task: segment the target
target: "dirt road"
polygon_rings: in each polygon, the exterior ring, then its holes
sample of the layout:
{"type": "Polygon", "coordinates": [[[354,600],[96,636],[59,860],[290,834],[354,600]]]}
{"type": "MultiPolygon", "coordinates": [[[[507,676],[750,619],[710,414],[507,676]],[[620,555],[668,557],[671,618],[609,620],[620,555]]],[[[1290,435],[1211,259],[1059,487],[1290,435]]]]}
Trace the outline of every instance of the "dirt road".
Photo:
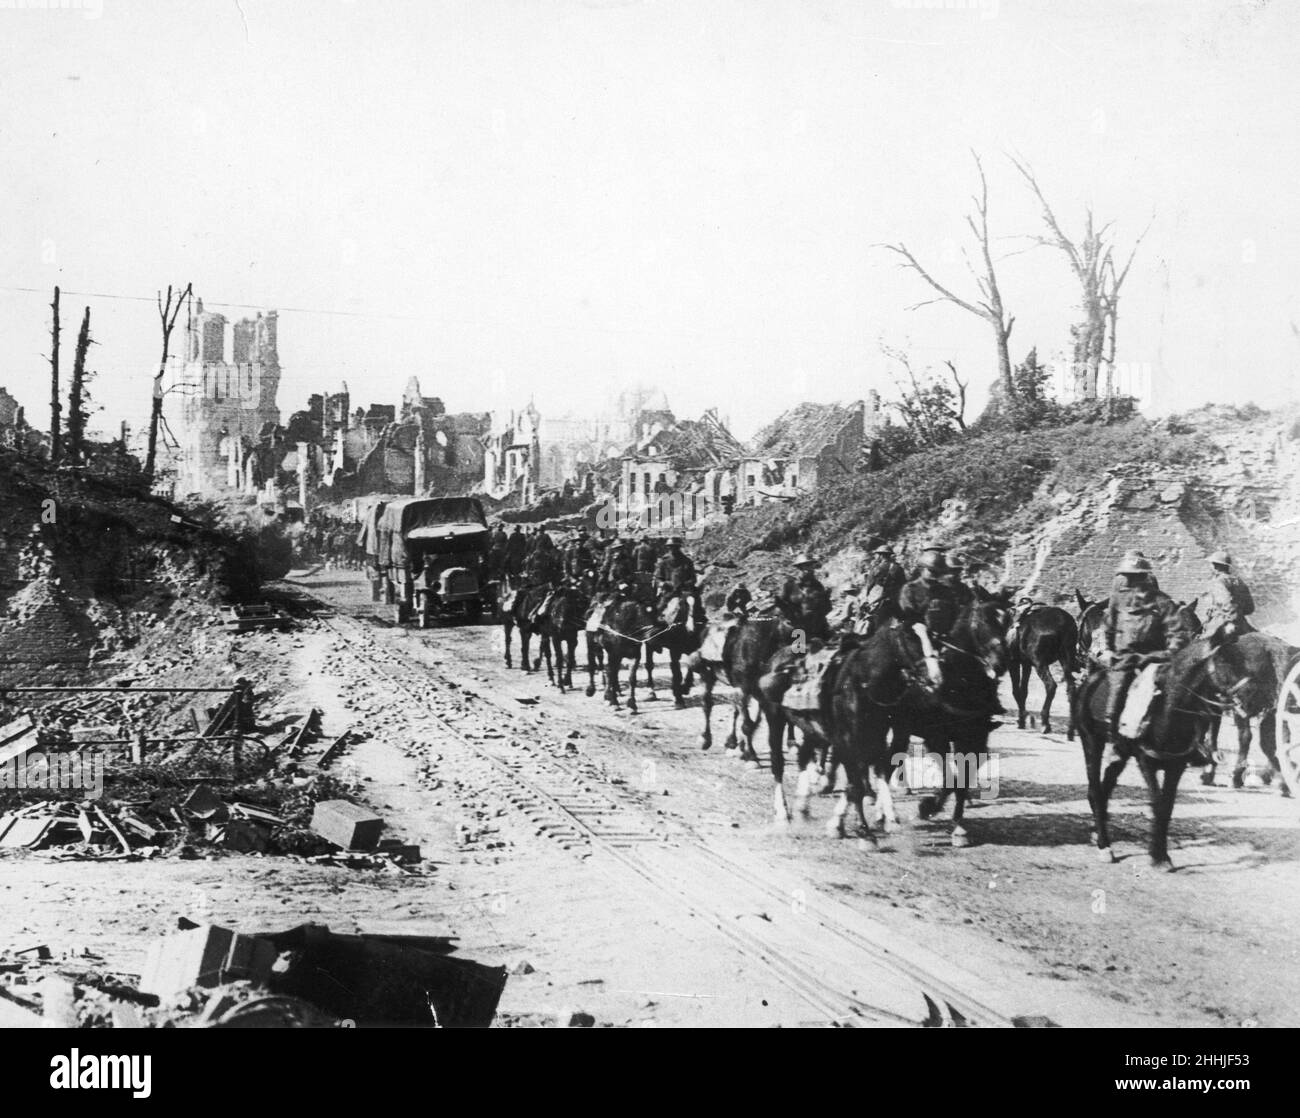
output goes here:
{"type": "Polygon", "coordinates": [[[967,813],[972,847],[952,850],[945,821],[918,822],[913,797],[900,801],[903,828],[883,839],[878,852],[824,835],[831,800],[814,799],[812,821],[774,830],[770,774],[697,747],[701,711],[673,709],[666,687],[635,716],[577,692],[561,696],[544,677],[504,668],[500,630],[489,626],[399,630],[378,617],[359,573],[324,572],[289,580],[338,610],[293,634],[240,637],[239,666],[283,692],[280,714],[321,707],[330,734],[354,727],[369,734],[339,762],[359,777],[393,832],[421,844],[430,862],[420,876],[397,876],[257,858],[103,864],[12,857],[0,865],[0,937],[87,946],[122,971],[136,971],[150,935],[195,912],[252,931],[314,919],[338,930],[458,935],[464,956],[513,967],[501,1006],[501,1024],[567,1024],[577,1013],[611,1025],[888,1025],[949,1017],[993,1026],[1042,1017],[1064,1024],[1294,1025],[1300,1022],[1300,939],[1293,928],[1300,871],[1300,813],[1271,790],[1183,787],[1170,833],[1176,874],[1154,874],[1146,867],[1144,798],[1135,774],[1127,774],[1115,798],[1118,864],[1098,865],[1091,848],[1081,758],[1063,735],[999,730],[1000,788],[967,813]]]}

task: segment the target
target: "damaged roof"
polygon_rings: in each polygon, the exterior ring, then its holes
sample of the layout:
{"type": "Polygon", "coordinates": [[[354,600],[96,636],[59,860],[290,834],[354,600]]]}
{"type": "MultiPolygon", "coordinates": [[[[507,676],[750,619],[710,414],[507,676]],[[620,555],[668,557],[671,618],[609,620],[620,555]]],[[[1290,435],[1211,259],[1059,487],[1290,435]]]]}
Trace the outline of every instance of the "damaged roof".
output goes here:
{"type": "Polygon", "coordinates": [[[685,420],[655,434],[643,449],[629,448],[627,456],[638,458],[661,458],[672,459],[678,469],[702,468],[706,469],[737,460],[744,452],[744,447],[727,429],[713,412],[707,412],[700,420],[685,420]]]}
{"type": "Polygon", "coordinates": [[[852,421],[856,413],[862,411],[863,403],[857,402],[851,405],[803,403],[785,413],[760,431],[751,444],[752,455],[763,458],[792,458],[817,456],[828,445],[834,442],[846,424],[852,421]]]}

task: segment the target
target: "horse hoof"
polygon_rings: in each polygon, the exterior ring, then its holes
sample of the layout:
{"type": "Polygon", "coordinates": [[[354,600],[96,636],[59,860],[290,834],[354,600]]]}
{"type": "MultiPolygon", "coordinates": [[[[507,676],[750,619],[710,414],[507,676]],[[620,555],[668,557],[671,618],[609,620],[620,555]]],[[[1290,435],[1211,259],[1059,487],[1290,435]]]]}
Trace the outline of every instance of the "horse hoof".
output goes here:
{"type": "Polygon", "coordinates": [[[810,805],[806,802],[800,802],[796,804],[795,811],[798,818],[806,822],[811,820],[812,816],[810,805]]]}
{"type": "Polygon", "coordinates": [[[833,839],[842,839],[846,837],[845,830],[842,823],[834,819],[827,823],[825,828],[827,836],[833,839]]]}
{"type": "Polygon", "coordinates": [[[792,821],[790,817],[779,814],[774,817],[772,824],[772,829],[779,833],[783,833],[789,830],[792,821]]]}
{"type": "Polygon", "coordinates": [[[1163,858],[1158,858],[1154,857],[1150,858],[1150,865],[1152,869],[1167,872],[1173,872],[1175,868],[1170,858],[1167,856],[1163,858]]]}
{"type": "Polygon", "coordinates": [[[1115,856],[1112,850],[1108,846],[1103,848],[1097,848],[1096,852],[1096,856],[1099,862],[1103,864],[1111,864],[1115,862],[1115,856]]]}
{"type": "Polygon", "coordinates": [[[743,762],[747,768],[754,770],[758,770],[760,766],[757,758],[744,758],[743,762]]]}
{"type": "Polygon", "coordinates": [[[590,697],[594,696],[596,690],[594,686],[589,686],[585,690],[586,697],[590,697]]]}
{"type": "Polygon", "coordinates": [[[1044,722],[1042,729],[1043,734],[1052,734],[1052,728],[1050,722],[1044,722]]]}
{"type": "Polygon", "coordinates": [[[679,698],[674,701],[674,705],[677,710],[686,709],[687,704],[684,700],[679,698]]]}
{"type": "Polygon", "coordinates": [[[970,841],[966,832],[961,829],[955,829],[951,836],[951,844],[953,848],[958,849],[966,848],[970,845],[970,841]]]}
{"type": "Polygon", "coordinates": [[[706,751],[710,749],[712,744],[711,737],[702,733],[698,740],[701,749],[706,751]]]}
{"type": "Polygon", "coordinates": [[[879,852],[879,847],[874,835],[867,834],[858,838],[857,845],[859,850],[864,853],[870,854],[879,852]]]}
{"type": "Polygon", "coordinates": [[[658,697],[656,693],[651,692],[646,696],[644,701],[657,701],[658,697]]]}
{"type": "Polygon", "coordinates": [[[1215,777],[1213,773],[1205,772],[1200,775],[1200,784],[1207,786],[1214,786],[1215,782],[1215,777]]]}
{"type": "Polygon", "coordinates": [[[1244,780],[1242,774],[1238,773],[1234,773],[1231,779],[1231,786],[1235,789],[1242,789],[1244,786],[1244,780]]]}
{"type": "Polygon", "coordinates": [[[938,809],[938,804],[936,799],[931,796],[926,796],[919,801],[918,806],[918,815],[920,819],[927,820],[934,816],[938,809]]]}

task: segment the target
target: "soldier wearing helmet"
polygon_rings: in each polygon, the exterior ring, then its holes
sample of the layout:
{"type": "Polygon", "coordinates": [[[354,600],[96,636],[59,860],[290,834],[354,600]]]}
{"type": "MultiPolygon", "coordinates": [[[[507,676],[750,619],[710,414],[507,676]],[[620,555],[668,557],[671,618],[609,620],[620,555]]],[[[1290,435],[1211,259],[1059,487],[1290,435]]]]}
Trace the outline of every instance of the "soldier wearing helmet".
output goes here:
{"type": "Polygon", "coordinates": [[[797,556],[792,564],[799,573],[788,577],[775,600],[776,605],[792,624],[802,629],[808,639],[826,640],[829,635],[828,617],[832,607],[831,597],[825,586],[816,577],[817,560],[806,552],[797,556]]]}
{"type": "Polygon", "coordinates": [[[938,684],[940,672],[938,646],[946,639],[957,619],[959,607],[955,592],[945,579],[948,571],[945,548],[930,545],[922,551],[917,576],[905,584],[899,594],[897,624],[907,625],[916,633],[921,645],[923,664],[919,666],[934,684],[938,684]]]}
{"type": "Polygon", "coordinates": [[[674,535],[667,540],[667,550],[654,567],[654,583],[658,593],[657,608],[661,613],[666,610],[671,599],[679,594],[689,595],[693,604],[693,611],[697,621],[703,621],[703,608],[699,598],[696,569],[693,561],[682,549],[683,539],[674,535]]]}
{"type": "Polygon", "coordinates": [[[860,608],[868,611],[872,619],[869,627],[873,630],[898,614],[898,595],[907,581],[906,574],[894,557],[893,549],[887,544],[882,543],[873,549],[871,561],[866,570],[860,608]]]}
{"type": "Polygon", "coordinates": [[[1128,552],[1117,567],[1116,578],[1103,622],[1105,645],[1104,662],[1108,667],[1107,724],[1110,741],[1118,742],[1118,724],[1128,690],[1136,673],[1138,658],[1146,654],[1174,650],[1182,645],[1185,635],[1177,617],[1177,606],[1157,587],[1151,562],[1139,552],[1128,552]]]}
{"type": "Polygon", "coordinates": [[[921,556],[918,575],[904,585],[898,596],[898,612],[900,620],[909,625],[923,625],[934,641],[945,639],[958,617],[958,602],[954,591],[945,578],[949,570],[945,548],[932,546],[924,549],[921,556]]]}
{"type": "Polygon", "coordinates": [[[1205,626],[1207,630],[1221,626],[1230,636],[1254,630],[1247,619],[1256,609],[1250,590],[1244,580],[1231,573],[1232,559],[1226,551],[1219,550],[1207,557],[1213,571],[1206,595],[1208,603],[1205,626]]]}
{"type": "Polygon", "coordinates": [[[635,582],[636,570],[633,550],[630,539],[623,537],[610,546],[606,553],[601,574],[601,585],[604,590],[613,591],[630,586],[635,582]]]}

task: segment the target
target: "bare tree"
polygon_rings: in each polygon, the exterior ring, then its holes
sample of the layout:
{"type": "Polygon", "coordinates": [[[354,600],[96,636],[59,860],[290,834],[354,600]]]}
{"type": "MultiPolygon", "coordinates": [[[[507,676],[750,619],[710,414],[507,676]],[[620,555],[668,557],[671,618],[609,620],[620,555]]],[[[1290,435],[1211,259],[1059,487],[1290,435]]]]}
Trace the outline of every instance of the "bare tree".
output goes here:
{"type": "Polygon", "coordinates": [[[953,362],[945,361],[953,382],[952,388],[929,372],[918,375],[905,352],[882,343],[880,347],[882,353],[902,366],[907,378],[907,386],[895,378],[900,398],[889,402],[888,406],[899,412],[905,426],[919,445],[930,446],[939,445],[949,440],[956,431],[966,432],[965,414],[968,383],[961,381],[953,362]]]}
{"type": "Polygon", "coordinates": [[[51,415],[50,434],[51,440],[50,459],[51,463],[57,462],[61,453],[61,414],[59,357],[60,341],[60,288],[56,285],[53,290],[52,313],[51,388],[51,415]]]}
{"type": "Polygon", "coordinates": [[[936,280],[918,261],[904,243],[882,246],[904,258],[903,266],[916,272],[937,292],[939,297],[914,304],[912,309],[938,302],[950,302],[987,321],[994,332],[998,365],[998,382],[1009,400],[1013,392],[1012,368],[1008,343],[1015,319],[1006,313],[997,279],[991,251],[988,221],[988,191],[986,178],[978,155],[972,151],[980,182],[980,192],[972,197],[974,213],[966,215],[966,221],[978,244],[982,261],[981,269],[977,271],[966,256],[967,266],[976,282],[980,293],[978,298],[964,299],[936,280]]]}
{"type": "Polygon", "coordinates": [[[1081,321],[1071,327],[1074,393],[1078,399],[1096,399],[1104,367],[1104,392],[1108,399],[1113,393],[1115,342],[1119,294],[1137,251],[1150,226],[1137,238],[1122,270],[1115,266],[1113,240],[1109,237],[1113,224],[1109,222],[1097,229],[1091,205],[1086,208],[1083,236],[1076,241],[1067,236],[1029,167],[1012,156],[1011,161],[1027,182],[1041,206],[1048,236],[1031,235],[1036,244],[1056,248],[1065,255],[1080,286],[1081,321]]]}
{"type": "Polygon", "coordinates": [[[84,459],[86,422],[85,366],[88,349],[92,341],[90,337],[90,308],[86,306],[76,345],[69,400],[69,408],[67,420],[68,450],[71,461],[79,464],[84,459]]]}
{"type": "Polygon", "coordinates": [[[173,305],[173,287],[169,285],[165,299],[160,291],[157,300],[162,332],[162,350],[158,372],[154,378],[148,448],[145,469],[146,480],[152,481],[154,476],[159,422],[162,414],[163,384],[169,352],[170,338],[182,306],[191,292],[192,284],[187,284],[186,288],[177,297],[173,305]]]}

